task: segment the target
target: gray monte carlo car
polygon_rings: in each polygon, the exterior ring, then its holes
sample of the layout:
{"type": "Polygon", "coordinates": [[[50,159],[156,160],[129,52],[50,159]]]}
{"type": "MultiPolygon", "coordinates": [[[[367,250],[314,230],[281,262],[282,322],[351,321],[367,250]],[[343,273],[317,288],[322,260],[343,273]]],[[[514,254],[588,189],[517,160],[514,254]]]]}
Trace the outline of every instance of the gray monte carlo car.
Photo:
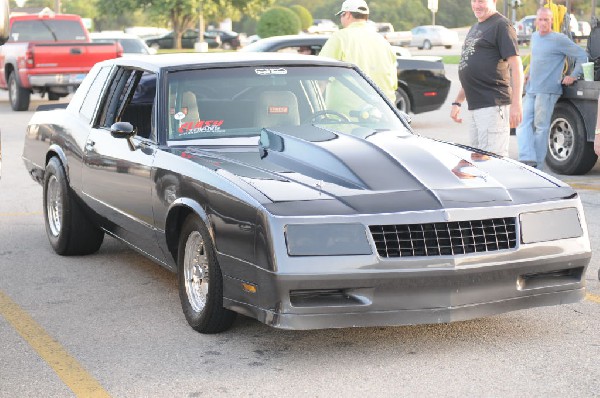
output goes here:
{"type": "Polygon", "coordinates": [[[43,186],[43,205],[47,235],[54,252],[64,256],[96,253],[107,233],[176,273],[183,312],[190,325],[201,333],[216,333],[230,328],[238,312],[280,329],[305,329],[440,323],[471,319],[525,308],[578,302],[585,296],[585,273],[592,254],[581,200],[573,189],[557,179],[512,160],[460,145],[424,138],[413,132],[402,113],[353,65],[313,56],[253,53],[187,54],[118,58],[96,64],[67,105],[41,105],[28,123],[23,158],[29,174],[43,186]]]}

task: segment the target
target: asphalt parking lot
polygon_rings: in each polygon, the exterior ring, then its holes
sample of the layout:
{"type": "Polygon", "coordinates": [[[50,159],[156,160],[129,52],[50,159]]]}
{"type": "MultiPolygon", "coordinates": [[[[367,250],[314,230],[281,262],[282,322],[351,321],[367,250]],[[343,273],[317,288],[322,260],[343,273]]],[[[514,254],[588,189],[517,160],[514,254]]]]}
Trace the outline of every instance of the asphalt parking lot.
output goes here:
{"type": "MultiPolygon", "coordinates": [[[[346,397],[462,397],[466,396],[539,397],[597,397],[600,393],[600,284],[597,279],[600,255],[600,162],[585,176],[556,176],[573,185],[582,198],[594,254],[586,275],[588,294],[582,303],[517,311],[487,318],[449,324],[398,327],[300,331],[277,330],[240,316],[230,331],[217,335],[200,335],[189,328],[181,312],[175,276],[109,237],[96,255],[81,257],[61,257],[54,254],[46,238],[42,213],[42,188],[27,175],[21,160],[25,127],[33,112],[11,112],[5,92],[0,92],[0,129],[2,133],[2,173],[0,191],[0,397],[102,397],[329,397],[335,394],[346,397]]],[[[437,111],[413,116],[413,127],[419,134],[466,144],[466,128],[452,121],[448,113],[458,86],[454,82],[446,105],[437,111]]],[[[457,67],[448,64],[448,76],[454,81],[457,67]]],[[[515,157],[516,143],[512,137],[510,157],[515,157]]],[[[36,100],[31,109],[45,101],[36,100]]]]}

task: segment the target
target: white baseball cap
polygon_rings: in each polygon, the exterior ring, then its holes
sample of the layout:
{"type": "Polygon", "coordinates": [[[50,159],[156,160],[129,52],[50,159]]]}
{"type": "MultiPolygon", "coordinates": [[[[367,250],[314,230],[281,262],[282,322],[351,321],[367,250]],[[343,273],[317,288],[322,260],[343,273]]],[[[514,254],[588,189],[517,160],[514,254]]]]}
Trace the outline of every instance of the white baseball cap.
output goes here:
{"type": "Polygon", "coordinates": [[[367,4],[364,0],[345,0],[342,5],[341,10],[335,14],[337,16],[345,12],[354,12],[367,15],[369,14],[369,8],[367,4]]]}

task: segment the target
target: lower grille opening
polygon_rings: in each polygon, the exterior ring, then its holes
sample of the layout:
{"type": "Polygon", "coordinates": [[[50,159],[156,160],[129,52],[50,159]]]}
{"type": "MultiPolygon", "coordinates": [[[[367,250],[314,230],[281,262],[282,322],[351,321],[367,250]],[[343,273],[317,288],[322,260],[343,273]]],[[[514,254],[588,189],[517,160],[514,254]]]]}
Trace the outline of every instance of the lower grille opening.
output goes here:
{"type": "Polygon", "coordinates": [[[313,289],[309,290],[296,290],[290,291],[290,302],[293,307],[316,307],[339,306],[346,306],[367,305],[371,303],[371,300],[365,295],[360,293],[360,289],[313,289]]]}
{"type": "Polygon", "coordinates": [[[576,268],[565,269],[546,272],[528,274],[520,275],[518,279],[517,284],[519,290],[537,289],[547,287],[563,285],[569,284],[580,283],[582,279],[584,267],[578,267],[576,268]]]}

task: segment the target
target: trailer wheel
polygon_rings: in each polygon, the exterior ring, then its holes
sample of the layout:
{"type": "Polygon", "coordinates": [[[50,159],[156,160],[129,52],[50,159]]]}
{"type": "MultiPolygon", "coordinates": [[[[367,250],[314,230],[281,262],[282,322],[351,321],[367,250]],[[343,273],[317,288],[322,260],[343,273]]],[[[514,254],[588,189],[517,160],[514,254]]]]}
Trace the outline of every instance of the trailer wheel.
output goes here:
{"type": "Polygon", "coordinates": [[[593,143],[587,141],[587,135],[582,117],[573,106],[567,103],[557,103],[555,107],[550,128],[548,147],[548,152],[546,156],[546,163],[554,172],[565,175],[578,175],[585,174],[594,167],[597,157],[593,149],[593,143]]]}

